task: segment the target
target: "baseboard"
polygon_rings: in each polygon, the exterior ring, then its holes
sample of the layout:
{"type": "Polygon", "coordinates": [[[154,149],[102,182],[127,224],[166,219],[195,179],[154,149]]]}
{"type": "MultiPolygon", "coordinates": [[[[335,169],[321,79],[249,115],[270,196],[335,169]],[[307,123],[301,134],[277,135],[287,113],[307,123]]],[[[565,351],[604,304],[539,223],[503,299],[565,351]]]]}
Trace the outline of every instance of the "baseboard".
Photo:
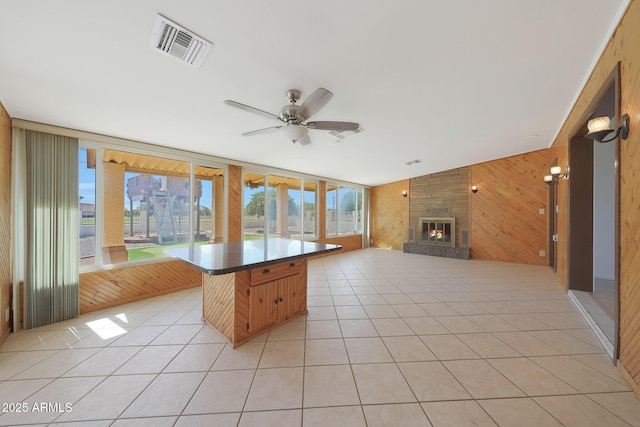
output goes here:
{"type": "Polygon", "coordinates": [[[634,380],[631,374],[627,370],[622,362],[618,358],[616,366],[618,370],[631,388],[639,400],[640,398],[640,387],[634,380]]]}

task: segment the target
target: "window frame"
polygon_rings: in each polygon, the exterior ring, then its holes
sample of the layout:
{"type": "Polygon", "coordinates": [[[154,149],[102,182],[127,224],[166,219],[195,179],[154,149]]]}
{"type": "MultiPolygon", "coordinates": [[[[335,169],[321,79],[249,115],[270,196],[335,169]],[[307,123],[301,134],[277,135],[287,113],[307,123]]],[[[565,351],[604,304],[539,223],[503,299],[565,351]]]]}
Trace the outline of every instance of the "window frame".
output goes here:
{"type": "Polygon", "coordinates": [[[354,184],[348,185],[331,182],[327,182],[325,200],[328,200],[327,194],[331,191],[335,191],[335,205],[336,225],[334,233],[330,233],[330,229],[329,225],[331,216],[329,212],[329,209],[334,207],[326,203],[325,210],[327,238],[334,237],[350,236],[360,234],[364,235],[365,231],[365,225],[363,221],[358,222],[358,217],[361,216],[364,220],[364,216],[367,211],[364,205],[365,201],[364,190],[364,186],[359,186],[354,184]],[[342,221],[340,219],[340,189],[352,189],[354,193],[354,198],[353,231],[342,233],[340,231],[340,225],[342,221]],[[359,209],[358,204],[360,200],[361,207],[359,209]]]}
{"type": "Polygon", "coordinates": [[[300,191],[300,221],[301,225],[300,236],[300,241],[311,241],[319,239],[319,226],[318,222],[319,214],[319,180],[307,179],[303,176],[294,174],[285,174],[274,171],[266,171],[261,169],[243,168],[242,175],[242,241],[246,240],[245,229],[246,208],[245,201],[245,174],[251,174],[263,176],[264,200],[264,228],[263,239],[269,238],[269,223],[271,219],[268,207],[269,199],[269,177],[278,177],[298,180],[301,186],[295,191],[300,191]],[[305,183],[311,183],[315,184],[314,212],[315,218],[313,234],[306,237],[304,223],[304,211],[305,183]]]}
{"type": "MultiPolygon", "coordinates": [[[[172,258],[167,256],[149,259],[116,263],[105,263],[102,250],[103,234],[103,220],[104,198],[103,190],[104,180],[103,161],[104,157],[103,150],[113,150],[146,156],[155,157],[189,163],[189,198],[193,201],[194,192],[195,168],[198,166],[215,168],[223,171],[224,204],[223,223],[223,241],[227,241],[228,209],[228,165],[210,160],[205,155],[199,156],[182,156],[174,152],[165,152],[161,150],[155,150],[105,142],[101,142],[89,139],[79,138],[79,149],[94,149],[96,154],[95,176],[95,207],[96,211],[95,216],[95,256],[93,264],[79,267],[79,273],[83,273],[160,262],[164,262],[172,258]]],[[[188,237],[186,245],[191,250],[195,243],[194,239],[195,227],[195,214],[193,203],[190,208],[188,237]]]]}

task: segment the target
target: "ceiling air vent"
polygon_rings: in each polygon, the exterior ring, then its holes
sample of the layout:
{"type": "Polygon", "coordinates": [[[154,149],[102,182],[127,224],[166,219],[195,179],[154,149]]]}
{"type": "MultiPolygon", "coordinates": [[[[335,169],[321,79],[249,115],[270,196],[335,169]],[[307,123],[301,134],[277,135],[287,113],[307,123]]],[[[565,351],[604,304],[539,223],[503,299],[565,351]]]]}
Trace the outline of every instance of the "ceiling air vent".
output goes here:
{"type": "Polygon", "coordinates": [[[199,68],[213,44],[175,23],[160,15],[157,15],[149,41],[149,46],[153,49],[172,57],[196,68],[199,68]]]}
{"type": "Polygon", "coordinates": [[[362,128],[357,128],[356,130],[352,131],[340,131],[332,130],[328,132],[328,133],[336,138],[340,142],[349,137],[364,131],[362,128]]]}

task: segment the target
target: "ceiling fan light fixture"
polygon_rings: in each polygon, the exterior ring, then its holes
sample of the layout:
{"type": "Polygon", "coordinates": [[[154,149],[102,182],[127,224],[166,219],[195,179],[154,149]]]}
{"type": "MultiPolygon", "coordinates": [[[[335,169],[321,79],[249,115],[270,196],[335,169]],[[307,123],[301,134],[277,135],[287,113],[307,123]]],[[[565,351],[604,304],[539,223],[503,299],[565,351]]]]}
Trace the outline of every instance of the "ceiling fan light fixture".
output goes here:
{"type": "Polygon", "coordinates": [[[294,143],[304,138],[308,134],[308,130],[304,127],[297,124],[289,124],[280,128],[281,135],[286,139],[294,143]]]}
{"type": "Polygon", "coordinates": [[[316,121],[310,122],[306,120],[323,108],[334,94],[323,88],[317,88],[299,107],[296,103],[300,96],[300,91],[295,89],[287,90],[287,98],[291,104],[285,106],[280,110],[280,114],[276,115],[248,105],[230,100],[224,101],[227,105],[278,120],[279,125],[243,133],[242,135],[246,136],[278,130],[285,139],[294,143],[298,142],[302,145],[307,145],[311,143],[308,133],[309,129],[334,131],[342,133],[348,132],[357,133],[362,131],[358,123],[338,121],[316,121]]]}

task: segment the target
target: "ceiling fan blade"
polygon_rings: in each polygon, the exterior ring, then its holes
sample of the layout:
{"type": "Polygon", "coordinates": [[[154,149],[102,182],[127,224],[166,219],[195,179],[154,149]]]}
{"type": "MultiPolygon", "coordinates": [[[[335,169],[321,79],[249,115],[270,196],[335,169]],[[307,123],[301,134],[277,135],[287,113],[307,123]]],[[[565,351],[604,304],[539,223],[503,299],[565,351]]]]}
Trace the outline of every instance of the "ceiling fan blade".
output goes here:
{"type": "Polygon", "coordinates": [[[275,127],[271,127],[259,129],[243,133],[242,136],[249,136],[257,134],[266,133],[268,133],[279,129],[283,127],[284,126],[273,126],[275,127]]]}
{"type": "Polygon", "coordinates": [[[229,100],[225,100],[224,103],[231,106],[250,112],[262,115],[263,116],[274,119],[279,119],[279,116],[273,114],[260,109],[243,104],[235,101],[229,100]]]}
{"type": "Polygon", "coordinates": [[[304,125],[310,129],[323,130],[333,130],[341,132],[344,131],[354,131],[358,129],[359,125],[358,123],[349,122],[333,121],[318,121],[314,122],[309,122],[304,125]]]}
{"type": "Polygon", "coordinates": [[[298,141],[298,144],[303,145],[307,145],[311,143],[312,142],[311,139],[308,134],[305,137],[298,141]]]}
{"type": "Polygon", "coordinates": [[[309,118],[319,111],[321,109],[330,101],[333,96],[333,93],[323,88],[318,88],[306,99],[297,111],[297,115],[301,116],[305,119],[309,118]]]}

